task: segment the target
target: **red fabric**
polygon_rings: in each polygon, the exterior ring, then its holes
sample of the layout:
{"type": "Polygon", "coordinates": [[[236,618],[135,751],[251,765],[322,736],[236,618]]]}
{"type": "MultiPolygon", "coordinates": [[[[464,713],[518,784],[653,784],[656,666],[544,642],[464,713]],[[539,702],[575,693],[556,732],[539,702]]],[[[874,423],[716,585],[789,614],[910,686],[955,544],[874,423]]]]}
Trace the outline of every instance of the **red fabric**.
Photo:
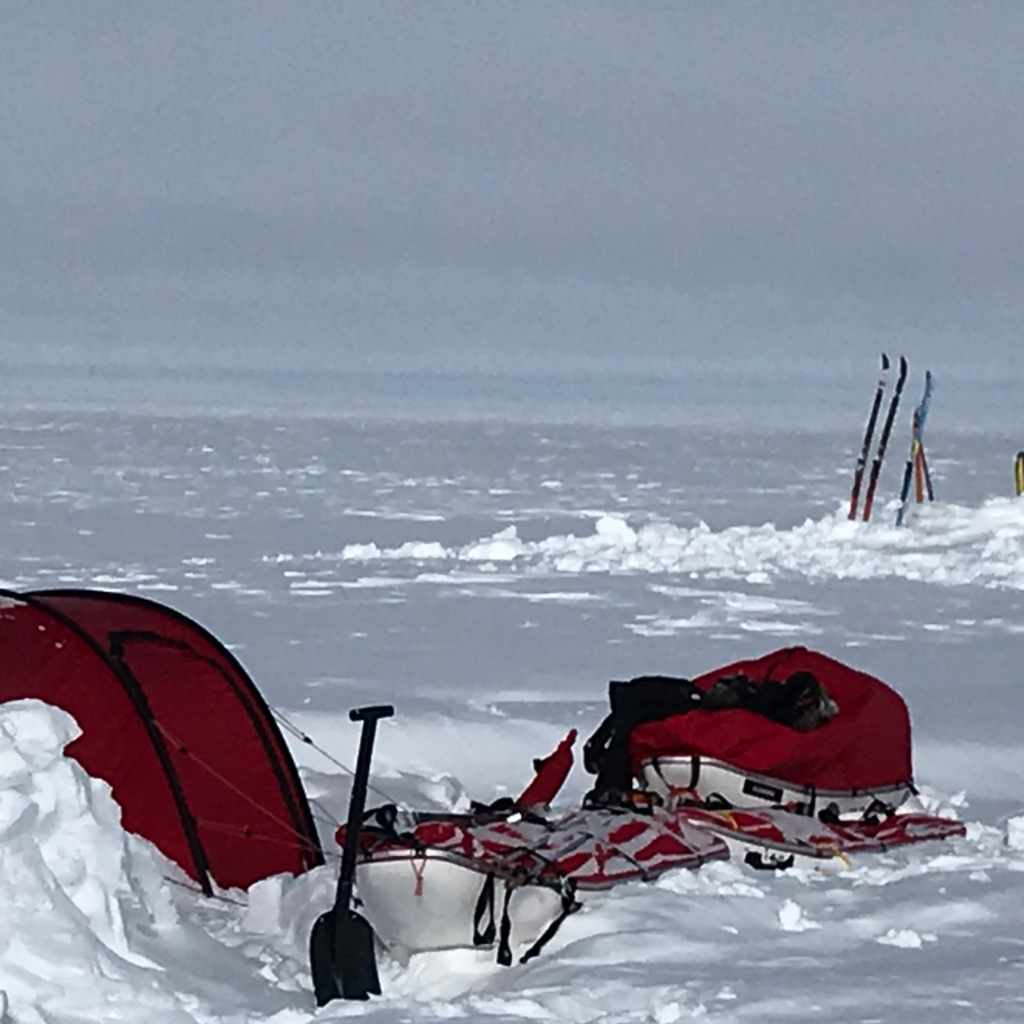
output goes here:
{"type": "Polygon", "coordinates": [[[298,874],[323,861],[318,841],[292,759],[268,709],[245,672],[220,644],[194,622],[150,601],[99,592],[39,592],[23,604],[0,609],[0,635],[5,655],[0,668],[0,701],[34,696],[71,713],[83,732],[66,750],[92,775],[108,781],[122,809],[125,829],[146,837],[197,880],[202,880],[172,788],[171,775],[176,776],[212,877],[220,886],[245,888],[261,878],[284,872],[298,874]],[[169,775],[158,755],[158,746],[108,654],[119,640],[124,662],[141,691],[174,770],[169,775]]]}
{"type": "Polygon", "coordinates": [[[105,658],[74,630],[54,618],[45,610],[25,603],[12,607],[0,607],[0,630],[4,655],[0,665],[0,701],[37,698],[66,711],[75,718],[83,734],[69,745],[66,752],[79,761],[88,773],[108,781],[121,808],[124,828],[153,840],[166,856],[195,874],[189,849],[163,771],[132,702],[118,682],[105,658]]]}
{"type": "Polygon", "coordinates": [[[555,751],[540,763],[535,777],[515,802],[522,807],[549,805],[563,785],[574,763],[572,747],[577,737],[577,729],[572,729],[558,745],[555,751]]]}
{"type": "Polygon", "coordinates": [[[693,711],[635,727],[630,738],[630,753],[635,769],[649,758],[700,755],[788,782],[825,789],[844,790],[880,787],[912,780],[910,724],[908,710],[902,698],[883,682],[823,654],[800,646],[778,650],[755,660],[741,661],[715,670],[692,680],[705,691],[719,678],[742,673],[754,681],[783,680],[797,671],[810,672],[823,684],[840,708],[838,715],[817,729],[802,733],[746,710],[693,711]]]}

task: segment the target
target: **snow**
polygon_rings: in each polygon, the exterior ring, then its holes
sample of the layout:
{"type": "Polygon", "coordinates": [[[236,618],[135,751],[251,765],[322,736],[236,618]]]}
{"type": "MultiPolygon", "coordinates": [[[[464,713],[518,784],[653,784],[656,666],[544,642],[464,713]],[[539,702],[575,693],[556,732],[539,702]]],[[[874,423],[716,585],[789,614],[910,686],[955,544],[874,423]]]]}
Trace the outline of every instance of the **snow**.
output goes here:
{"type": "MultiPolygon", "coordinates": [[[[230,644],[272,704],[331,757],[289,735],[326,838],[344,814],[357,731],[343,712],[356,704],[392,700],[398,714],[381,725],[374,765],[374,798],[417,808],[460,808],[518,790],[570,726],[586,736],[605,712],[607,680],[656,670],[688,675],[787,643],[807,643],[891,680],[909,701],[915,726],[915,766],[925,808],[966,822],[964,839],[765,873],[734,859],[591,895],[536,960],[504,970],[488,951],[460,950],[381,961],[382,998],[313,1010],[306,946],[313,921],[332,901],[336,864],[206,900],[147,842],[124,833],[108,789],[61,753],[78,728],[65,714],[30,701],[0,708],[0,1020],[14,1024],[71,1024],[145,1018],[153,1024],[302,1024],[315,1020],[521,1022],[788,1021],[814,1015],[841,1021],[1009,1021],[1021,1018],[1023,842],[1020,660],[1024,617],[1024,505],[1011,498],[1013,438],[930,430],[937,503],[913,508],[906,528],[892,526],[898,457],[886,468],[875,523],[849,523],[843,508],[857,436],[509,424],[423,424],[16,411],[0,427],[0,513],[6,526],[0,584],[11,589],[99,584],[157,596],[197,619],[230,644]]],[[[561,797],[568,809],[590,784],[578,766],[561,797]]]]}
{"type": "MultiPolygon", "coordinates": [[[[479,563],[500,562],[530,574],[593,573],[698,574],[705,578],[732,579],[769,584],[783,574],[797,574],[808,578],[873,579],[887,576],[952,586],[975,583],[1024,590],[1024,520],[1015,499],[996,498],[975,509],[953,506],[923,510],[914,531],[874,523],[850,522],[845,510],[780,531],[773,523],[712,530],[706,522],[687,529],[660,520],[633,526],[623,516],[598,517],[590,534],[555,535],[530,543],[521,540],[514,525],[458,548],[446,548],[435,542],[408,542],[382,551],[373,544],[348,545],[337,555],[320,552],[305,556],[275,556],[293,563],[372,562],[377,561],[444,562],[462,571],[479,563]]],[[[880,510],[879,519],[890,518],[887,510],[880,510]]]]}
{"type": "MultiPolygon", "coordinates": [[[[42,1021],[76,1013],[90,1014],[97,1005],[130,1002],[137,987],[147,987],[149,976],[160,976],[161,970],[131,941],[130,932],[138,927],[159,931],[179,924],[177,910],[162,880],[166,870],[142,841],[123,833],[120,827],[120,812],[105,785],[92,780],[73,762],[63,756],[63,746],[79,733],[68,715],[32,700],[5,705],[0,712],[0,904],[5,909],[0,919],[0,1000],[16,1021],[42,1021]]],[[[176,996],[166,991],[154,1003],[173,1005],[176,996]]]]}
{"type": "Polygon", "coordinates": [[[1024,850],[1024,816],[1014,816],[1007,821],[1006,832],[1006,841],[1008,846],[1015,850],[1024,850]]]}

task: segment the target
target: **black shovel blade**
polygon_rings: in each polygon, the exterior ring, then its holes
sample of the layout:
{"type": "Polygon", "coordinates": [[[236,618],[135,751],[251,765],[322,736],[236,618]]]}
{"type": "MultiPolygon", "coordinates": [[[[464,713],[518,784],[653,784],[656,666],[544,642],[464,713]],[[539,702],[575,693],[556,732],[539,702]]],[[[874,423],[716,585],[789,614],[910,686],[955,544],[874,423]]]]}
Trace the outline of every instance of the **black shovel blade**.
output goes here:
{"type": "Polygon", "coordinates": [[[348,909],[339,929],[336,917],[337,911],[333,909],[321,915],[315,922],[310,938],[310,958],[315,998],[318,1008],[339,997],[349,1000],[367,1000],[370,995],[381,995],[381,988],[376,964],[373,929],[366,919],[354,911],[348,909]]]}
{"type": "Polygon", "coordinates": [[[310,963],[315,997],[317,1006],[321,1007],[335,999],[341,998],[341,993],[334,976],[333,958],[334,911],[330,910],[318,917],[313,926],[310,941],[310,963]]]}

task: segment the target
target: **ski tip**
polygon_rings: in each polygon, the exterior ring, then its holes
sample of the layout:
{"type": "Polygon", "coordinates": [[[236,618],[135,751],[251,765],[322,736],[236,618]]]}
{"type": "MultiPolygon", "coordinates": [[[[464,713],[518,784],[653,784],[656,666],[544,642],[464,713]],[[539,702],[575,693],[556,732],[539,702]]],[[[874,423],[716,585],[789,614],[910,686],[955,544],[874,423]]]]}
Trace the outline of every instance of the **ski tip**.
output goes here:
{"type": "Polygon", "coordinates": [[[899,370],[897,376],[897,392],[901,391],[908,374],[908,364],[906,358],[901,355],[900,357],[899,370]]]}
{"type": "Polygon", "coordinates": [[[890,366],[890,362],[889,358],[887,354],[883,352],[881,356],[883,370],[888,370],[890,366]]]}

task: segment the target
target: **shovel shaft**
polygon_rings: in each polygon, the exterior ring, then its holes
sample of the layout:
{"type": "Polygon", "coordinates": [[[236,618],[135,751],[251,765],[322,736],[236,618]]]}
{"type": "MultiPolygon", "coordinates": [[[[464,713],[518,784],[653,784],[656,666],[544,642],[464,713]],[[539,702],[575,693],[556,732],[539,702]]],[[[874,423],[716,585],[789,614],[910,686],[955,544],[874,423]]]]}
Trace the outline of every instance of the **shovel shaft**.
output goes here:
{"type": "Polygon", "coordinates": [[[381,991],[375,960],[373,931],[369,923],[352,909],[354,876],[369,777],[371,757],[378,719],[394,714],[392,706],[373,706],[350,711],[350,720],[363,722],[350,799],[345,842],[333,908],[316,919],[310,938],[310,964],[317,1006],[323,1006],[337,998],[364,1000],[381,991]]]}
{"type": "Polygon", "coordinates": [[[355,709],[350,712],[350,720],[363,722],[349,805],[344,847],[335,902],[336,917],[338,922],[344,921],[351,903],[351,897],[362,822],[365,808],[372,754],[378,720],[393,715],[395,709],[388,705],[355,709]]]}

